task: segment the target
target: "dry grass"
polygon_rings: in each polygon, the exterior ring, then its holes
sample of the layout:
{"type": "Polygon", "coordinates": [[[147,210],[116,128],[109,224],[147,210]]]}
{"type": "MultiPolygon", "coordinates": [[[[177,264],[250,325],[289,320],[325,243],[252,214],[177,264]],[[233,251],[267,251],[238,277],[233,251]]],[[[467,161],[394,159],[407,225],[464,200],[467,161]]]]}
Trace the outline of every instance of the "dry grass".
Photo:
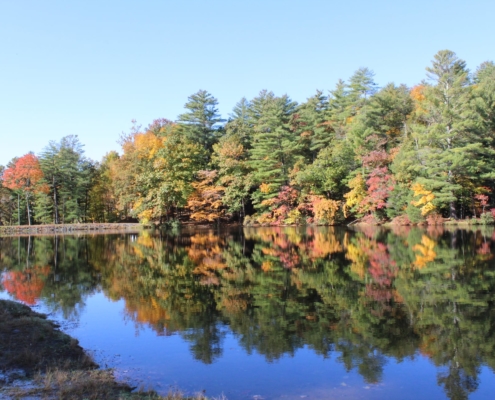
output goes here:
{"type": "Polygon", "coordinates": [[[35,377],[33,387],[27,388],[12,388],[3,391],[3,394],[12,399],[20,399],[27,398],[31,399],[62,400],[97,400],[101,399],[116,400],[208,400],[205,396],[201,394],[193,397],[185,397],[180,391],[170,391],[167,395],[162,396],[152,391],[144,391],[132,392],[130,387],[125,384],[116,383],[111,370],[73,371],[53,370],[35,377]]]}

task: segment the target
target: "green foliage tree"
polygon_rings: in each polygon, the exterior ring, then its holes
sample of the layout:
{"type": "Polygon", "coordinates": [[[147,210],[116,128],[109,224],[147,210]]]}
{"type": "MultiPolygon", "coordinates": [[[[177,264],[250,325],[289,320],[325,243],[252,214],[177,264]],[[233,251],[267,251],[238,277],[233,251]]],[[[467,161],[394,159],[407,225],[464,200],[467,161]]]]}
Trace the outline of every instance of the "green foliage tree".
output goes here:
{"type": "MultiPolygon", "coordinates": [[[[45,183],[48,187],[51,200],[51,206],[53,210],[53,221],[55,224],[64,223],[81,222],[85,220],[86,216],[88,196],[93,168],[92,163],[84,157],[83,145],[79,141],[77,136],[70,135],[63,138],[59,142],[51,141],[43,151],[40,157],[40,165],[43,172],[45,183]]],[[[37,216],[44,220],[47,216],[41,216],[39,212],[46,213],[38,208],[38,212],[37,216]]]]}
{"type": "Polygon", "coordinates": [[[145,222],[153,220],[163,221],[168,219],[181,207],[186,205],[188,197],[193,191],[192,182],[204,159],[205,153],[200,145],[192,142],[181,134],[175,125],[163,130],[159,140],[162,144],[158,146],[152,157],[148,152],[143,161],[147,165],[136,179],[136,185],[138,189],[137,197],[134,203],[133,214],[145,222]]]}
{"type": "Polygon", "coordinates": [[[439,209],[448,209],[449,215],[453,218],[458,218],[457,203],[459,199],[459,194],[466,179],[476,185],[480,178],[491,178],[490,165],[486,162],[488,155],[493,154],[493,149],[484,147],[476,128],[477,114],[472,112],[470,105],[472,97],[472,91],[469,85],[469,75],[463,60],[458,59],[454,52],[443,50],[436,54],[431,67],[427,68],[429,78],[434,82],[433,86],[426,87],[424,94],[425,98],[423,105],[425,111],[420,120],[414,126],[412,134],[413,139],[416,143],[416,151],[422,166],[422,170],[417,181],[435,193],[435,203],[439,209]]]}
{"type": "Polygon", "coordinates": [[[291,117],[297,105],[288,96],[276,97],[272,92],[262,91],[259,96],[253,99],[249,111],[253,128],[252,141],[252,147],[249,153],[249,165],[253,170],[253,182],[257,185],[264,185],[269,189],[258,189],[253,196],[255,206],[260,207],[263,200],[276,196],[279,189],[283,184],[287,184],[289,180],[289,173],[300,156],[301,146],[290,126],[291,117]]]}
{"type": "Polygon", "coordinates": [[[218,125],[224,121],[219,115],[217,107],[218,103],[217,99],[205,90],[200,90],[196,93],[188,97],[188,101],[185,105],[187,112],[177,117],[185,135],[191,142],[200,144],[208,152],[210,152],[214,143],[218,140],[219,132],[218,125]]]}
{"type": "Polygon", "coordinates": [[[235,127],[232,134],[230,122],[227,125],[227,134],[221,138],[219,142],[213,146],[213,152],[212,160],[213,164],[217,166],[219,173],[219,182],[225,189],[223,200],[224,204],[228,207],[230,212],[240,212],[243,218],[246,214],[246,204],[249,199],[250,190],[252,185],[251,178],[251,169],[248,164],[248,153],[245,147],[243,137],[235,127]]]}

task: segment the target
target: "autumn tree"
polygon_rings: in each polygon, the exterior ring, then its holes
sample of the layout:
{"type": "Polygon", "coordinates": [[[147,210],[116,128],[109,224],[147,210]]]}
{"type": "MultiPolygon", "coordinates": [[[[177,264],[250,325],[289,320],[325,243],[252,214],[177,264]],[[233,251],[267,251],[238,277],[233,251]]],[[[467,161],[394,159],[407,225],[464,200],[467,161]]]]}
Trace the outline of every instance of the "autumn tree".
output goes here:
{"type": "Polygon", "coordinates": [[[196,221],[219,222],[221,218],[225,216],[225,208],[222,199],[225,189],[224,187],[216,184],[218,173],[217,171],[203,170],[198,172],[198,176],[196,181],[191,184],[194,190],[187,200],[187,207],[191,213],[190,218],[196,221]]]}
{"type": "Polygon", "coordinates": [[[238,125],[232,126],[230,121],[226,128],[227,134],[221,138],[219,142],[213,146],[212,162],[218,169],[218,180],[220,184],[224,188],[223,201],[228,208],[230,212],[240,212],[243,218],[246,214],[246,205],[249,200],[249,196],[252,184],[252,180],[251,169],[248,163],[248,152],[246,148],[246,141],[238,130],[238,125]]]}
{"type": "Polygon", "coordinates": [[[176,125],[166,126],[160,133],[160,136],[153,136],[152,132],[136,135],[135,139],[138,149],[138,157],[145,166],[136,178],[137,195],[133,207],[133,213],[141,220],[146,222],[154,220],[160,222],[167,220],[177,212],[179,208],[185,206],[188,198],[193,191],[192,183],[196,172],[202,164],[205,156],[203,147],[190,141],[181,133],[176,125]],[[144,147],[139,147],[142,140],[144,147]]]}
{"type": "MultiPolygon", "coordinates": [[[[3,173],[3,182],[4,186],[12,190],[18,190],[24,194],[26,206],[28,226],[32,221],[30,204],[32,195],[37,188],[37,186],[43,178],[43,175],[38,158],[33,153],[29,153],[13,161],[11,166],[6,169],[3,173]]],[[[38,190],[42,190],[39,186],[38,190]]]]}

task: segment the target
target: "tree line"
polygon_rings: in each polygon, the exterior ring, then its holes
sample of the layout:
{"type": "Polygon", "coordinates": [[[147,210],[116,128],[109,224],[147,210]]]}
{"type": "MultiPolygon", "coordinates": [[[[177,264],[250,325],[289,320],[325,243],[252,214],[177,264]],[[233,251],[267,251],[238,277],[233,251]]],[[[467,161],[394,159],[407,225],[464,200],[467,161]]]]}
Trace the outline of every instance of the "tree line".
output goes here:
{"type": "Polygon", "coordinates": [[[115,222],[134,219],[144,222],[167,223],[184,220],[207,221],[243,220],[245,224],[329,224],[358,220],[371,223],[389,220],[402,224],[426,222],[435,223],[444,218],[480,218],[488,224],[494,220],[495,86],[495,63],[486,61],[472,73],[453,51],[442,50],[435,55],[425,80],[412,88],[391,83],[381,88],[375,83],[373,71],[361,67],[346,81],[340,80],[328,94],[319,91],[302,104],[264,89],[251,101],[244,98],[238,102],[227,120],[220,118],[217,98],[203,89],[189,97],[184,112],[175,122],[160,118],[144,129],[135,123],[130,132],[121,136],[122,153],[110,152],[98,163],[84,157],[83,147],[76,136],[68,136],[57,142],[51,142],[39,156],[30,153],[12,160],[1,172],[0,201],[0,224],[31,224],[87,222],[115,222]]]}

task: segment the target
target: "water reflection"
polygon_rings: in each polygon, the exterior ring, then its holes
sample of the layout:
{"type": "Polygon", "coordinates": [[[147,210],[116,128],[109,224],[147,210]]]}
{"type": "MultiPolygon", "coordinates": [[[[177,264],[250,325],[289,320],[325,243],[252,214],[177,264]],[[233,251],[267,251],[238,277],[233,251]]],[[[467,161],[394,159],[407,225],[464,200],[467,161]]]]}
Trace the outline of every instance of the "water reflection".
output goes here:
{"type": "Polygon", "coordinates": [[[222,356],[227,326],[247,353],[258,352],[270,363],[305,346],[324,357],[337,357],[348,371],[355,369],[370,383],[380,382],[387,359],[391,357],[399,361],[414,357],[419,353],[430,358],[438,367],[437,381],[450,399],[465,399],[477,389],[480,368],[484,365],[495,368],[495,267],[493,261],[493,232],[488,230],[447,232],[438,226],[425,230],[403,227],[388,231],[369,228],[359,231],[330,228],[265,228],[224,231],[207,230],[186,232],[180,235],[144,232],[139,235],[116,235],[0,238],[0,261],[3,269],[2,284],[4,289],[23,302],[33,305],[39,297],[53,310],[61,311],[66,318],[77,318],[88,296],[102,290],[110,299],[125,299],[127,318],[138,324],[148,324],[159,335],[180,334],[189,344],[194,358],[208,364],[222,356]]]}

